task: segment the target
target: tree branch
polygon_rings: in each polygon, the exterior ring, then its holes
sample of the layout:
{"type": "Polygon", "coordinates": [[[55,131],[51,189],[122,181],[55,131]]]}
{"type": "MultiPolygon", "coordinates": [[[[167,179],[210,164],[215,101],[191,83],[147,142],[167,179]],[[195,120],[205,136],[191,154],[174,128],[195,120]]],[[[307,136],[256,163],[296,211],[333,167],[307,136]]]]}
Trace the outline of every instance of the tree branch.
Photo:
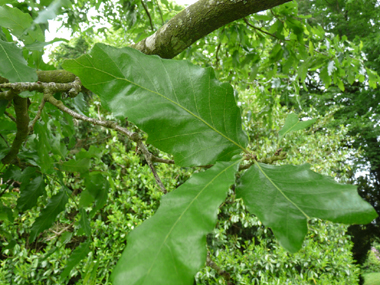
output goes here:
{"type": "Polygon", "coordinates": [[[141,0],[142,5],[149,19],[150,24],[152,32],[153,30],[154,32],[154,28],[151,16],[148,9],[145,4],[144,1],[145,0],[141,0]]]}
{"type": "Polygon", "coordinates": [[[15,95],[13,99],[14,107],[16,115],[16,119],[17,131],[16,136],[12,144],[11,148],[9,152],[2,160],[2,164],[8,164],[12,162],[16,157],[18,153],[20,148],[27,137],[29,132],[28,126],[29,122],[28,105],[27,98],[22,98],[17,95],[15,95]]]}
{"type": "Polygon", "coordinates": [[[290,1],[291,0],[237,0],[233,1],[227,0],[201,0],[188,7],[174,17],[163,26],[154,34],[147,38],[132,46],[146,54],[154,54],[164,58],[173,58],[192,44],[198,40],[204,37],[213,31],[229,23],[260,11],[266,10],[290,1]]]}

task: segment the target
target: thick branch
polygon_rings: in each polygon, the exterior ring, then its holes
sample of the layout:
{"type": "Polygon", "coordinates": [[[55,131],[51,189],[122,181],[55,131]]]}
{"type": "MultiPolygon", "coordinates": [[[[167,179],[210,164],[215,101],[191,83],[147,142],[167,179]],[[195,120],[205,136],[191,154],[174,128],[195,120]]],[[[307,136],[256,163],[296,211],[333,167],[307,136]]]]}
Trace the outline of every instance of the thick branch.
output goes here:
{"type": "Polygon", "coordinates": [[[146,54],[154,54],[164,58],[173,58],[192,44],[217,29],[236,20],[243,18],[251,14],[266,10],[290,1],[291,0],[237,0],[233,1],[229,0],[200,0],[185,9],[174,17],[157,31],[156,33],[132,46],[146,54]]]}
{"type": "Polygon", "coordinates": [[[5,164],[11,163],[16,157],[22,144],[25,140],[29,132],[28,126],[29,122],[28,105],[27,98],[22,98],[17,95],[13,99],[16,116],[16,120],[17,130],[16,136],[12,144],[12,146],[8,154],[2,159],[2,163],[5,164]]]}

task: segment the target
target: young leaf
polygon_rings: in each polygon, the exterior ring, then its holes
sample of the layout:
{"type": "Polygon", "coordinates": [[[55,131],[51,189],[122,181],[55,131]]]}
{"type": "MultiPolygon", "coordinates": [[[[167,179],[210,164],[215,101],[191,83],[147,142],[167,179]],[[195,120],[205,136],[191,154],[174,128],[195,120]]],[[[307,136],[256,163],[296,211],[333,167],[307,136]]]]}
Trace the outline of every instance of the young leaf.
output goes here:
{"type": "Polygon", "coordinates": [[[366,224],[377,217],[376,211],[358,195],[355,186],[339,184],[330,177],[321,175],[310,170],[310,165],[306,164],[299,166],[286,165],[282,166],[276,166],[257,163],[241,176],[241,183],[236,190],[237,196],[242,197],[249,211],[257,216],[267,226],[271,228],[282,246],[291,252],[296,252],[301,248],[303,240],[307,232],[307,220],[309,216],[347,224],[366,224]]]}
{"type": "Polygon", "coordinates": [[[286,134],[291,132],[300,130],[305,129],[313,124],[316,120],[317,119],[313,119],[305,121],[299,121],[298,115],[294,113],[292,113],[287,116],[285,123],[283,127],[279,132],[279,140],[281,140],[283,136],[287,135],[286,134]]]}
{"type": "Polygon", "coordinates": [[[29,183],[22,183],[20,189],[21,194],[17,201],[17,208],[23,211],[30,209],[36,205],[38,197],[39,197],[44,194],[45,190],[45,185],[44,180],[42,175],[36,177],[29,183]]]}
{"type": "Polygon", "coordinates": [[[63,211],[68,200],[67,191],[70,191],[62,186],[60,191],[55,195],[51,198],[47,205],[41,212],[39,217],[35,221],[32,227],[29,239],[29,242],[33,242],[36,238],[38,234],[47,229],[53,224],[58,214],[63,211]]]}
{"type": "Polygon", "coordinates": [[[62,272],[60,276],[60,281],[64,281],[70,273],[73,268],[83,259],[87,256],[90,251],[90,248],[91,240],[87,240],[79,245],[72,253],[67,262],[67,264],[65,268],[62,272]]]}
{"type": "Polygon", "coordinates": [[[21,51],[15,44],[6,42],[0,40],[0,76],[7,78],[11,82],[33,82],[37,80],[37,76],[36,71],[32,68],[28,66],[26,61],[23,57],[21,51]]]}
{"type": "Polygon", "coordinates": [[[212,164],[218,160],[227,161],[234,155],[244,150],[248,140],[241,127],[241,118],[240,111],[236,104],[232,88],[229,84],[219,82],[215,77],[214,71],[210,68],[202,68],[185,61],[163,59],[157,56],[148,56],[132,48],[126,48],[118,49],[97,43],[90,53],[74,60],[65,61],[63,67],[79,76],[84,86],[100,96],[104,104],[118,117],[126,117],[137,125],[149,135],[147,142],[166,152],[173,154],[175,162],[181,166],[188,166],[212,164]]]}
{"type": "Polygon", "coordinates": [[[168,285],[193,284],[195,274],[206,262],[206,234],[212,231],[216,223],[218,208],[225,198],[229,186],[234,182],[239,160],[235,160],[231,162],[219,162],[205,172],[196,174],[177,189],[163,197],[160,207],[155,215],[138,227],[129,235],[128,244],[113,272],[112,278],[115,285],[124,284],[164,284],[168,285]]]}

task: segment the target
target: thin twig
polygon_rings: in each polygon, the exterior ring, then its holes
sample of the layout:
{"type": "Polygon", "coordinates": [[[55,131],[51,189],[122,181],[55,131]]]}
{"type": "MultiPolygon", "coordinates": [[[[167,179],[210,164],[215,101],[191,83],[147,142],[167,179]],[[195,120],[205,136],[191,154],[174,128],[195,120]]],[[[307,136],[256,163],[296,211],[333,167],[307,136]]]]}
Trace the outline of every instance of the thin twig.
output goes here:
{"type": "Polygon", "coordinates": [[[4,141],[6,143],[9,149],[10,146],[8,142],[1,133],[0,136],[4,141]]]}
{"type": "Polygon", "coordinates": [[[143,7],[145,10],[149,19],[150,24],[152,32],[153,30],[154,32],[154,28],[151,16],[144,2],[144,0],[141,0],[141,2],[143,6],[143,7]]]}
{"type": "Polygon", "coordinates": [[[5,111],[4,110],[4,114],[8,117],[14,122],[16,122],[16,118],[13,117],[9,112],[5,111]]]}
{"type": "Polygon", "coordinates": [[[41,113],[43,109],[46,102],[44,98],[43,98],[40,105],[39,106],[38,111],[35,117],[32,121],[29,126],[29,132],[30,134],[33,130],[36,123],[39,119],[41,115],[41,113]]]}
{"type": "Polygon", "coordinates": [[[159,162],[167,163],[171,164],[171,161],[155,157],[151,154],[143,143],[140,137],[137,133],[133,133],[127,129],[122,127],[118,125],[114,122],[108,121],[103,121],[87,117],[76,112],[70,109],[63,104],[62,101],[55,99],[51,93],[44,93],[44,99],[48,102],[55,106],[62,111],[77,119],[89,122],[95,125],[99,125],[108,128],[113,129],[125,135],[130,139],[136,142],[139,148],[143,153],[148,164],[154,176],[156,181],[160,188],[163,193],[168,193],[157,173],[152,162],[152,160],[159,162]]]}
{"type": "Polygon", "coordinates": [[[244,22],[250,27],[252,27],[252,28],[261,32],[277,39],[281,41],[290,41],[286,39],[281,39],[279,38],[275,35],[263,30],[263,29],[260,28],[255,26],[248,21],[248,19],[244,18],[244,22]]]}

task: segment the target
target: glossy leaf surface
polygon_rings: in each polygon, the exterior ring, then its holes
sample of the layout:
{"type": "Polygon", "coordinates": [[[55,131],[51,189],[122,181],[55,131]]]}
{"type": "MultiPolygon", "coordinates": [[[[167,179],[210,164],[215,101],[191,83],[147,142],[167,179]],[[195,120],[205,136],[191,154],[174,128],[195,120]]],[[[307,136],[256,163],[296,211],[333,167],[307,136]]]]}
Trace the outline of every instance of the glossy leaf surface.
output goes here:
{"type": "Polygon", "coordinates": [[[138,51],[131,48],[118,49],[101,44],[96,44],[91,53],[74,60],[66,60],[63,67],[67,70],[79,76],[84,86],[99,95],[107,107],[118,117],[126,117],[137,125],[149,135],[147,142],[166,152],[173,154],[177,165],[188,166],[212,164],[219,160],[229,161],[234,155],[244,150],[248,139],[242,130],[240,111],[236,104],[232,88],[229,84],[219,82],[215,77],[214,71],[210,68],[201,68],[186,61],[170,60],[162,59],[156,56],[147,56],[138,51]]]}
{"type": "Polygon", "coordinates": [[[339,184],[330,177],[321,175],[310,170],[310,165],[306,164],[299,166],[286,165],[282,166],[276,166],[257,163],[241,176],[241,183],[236,190],[237,196],[242,197],[249,211],[257,216],[267,226],[271,228],[282,246],[291,252],[296,252],[301,248],[303,240],[307,232],[307,220],[309,216],[347,224],[366,224],[372,221],[377,215],[372,206],[363,200],[358,194],[355,186],[339,184]]]}
{"type": "Polygon", "coordinates": [[[215,227],[219,205],[224,201],[229,186],[234,182],[239,160],[229,162],[220,162],[205,172],[196,174],[177,189],[163,197],[160,207],[155,215],[138,227],[129,235],[127,247],[113,272],[113,284],[117,285],[122,284],[164,284],[168,285],[193,284],[195,274],[206,262],[206,235],[215,227]]]}

